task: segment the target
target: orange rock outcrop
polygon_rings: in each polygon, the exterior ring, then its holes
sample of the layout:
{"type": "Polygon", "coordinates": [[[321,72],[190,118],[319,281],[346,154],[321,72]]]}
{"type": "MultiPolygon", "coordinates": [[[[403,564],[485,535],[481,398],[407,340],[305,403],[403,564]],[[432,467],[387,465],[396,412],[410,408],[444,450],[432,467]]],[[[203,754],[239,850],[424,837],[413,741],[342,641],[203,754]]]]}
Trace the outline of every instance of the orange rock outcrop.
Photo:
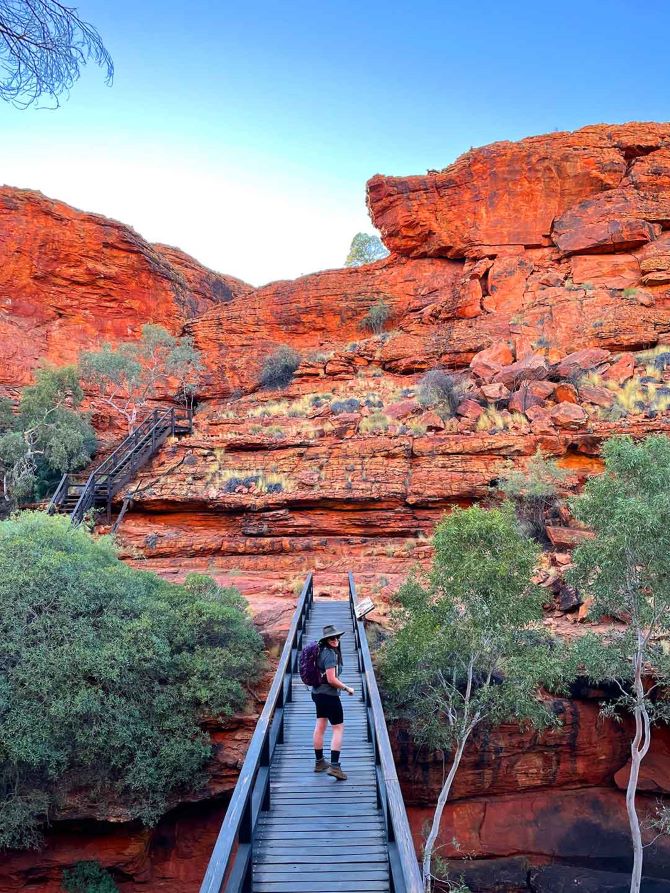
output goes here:
{"type": "MultiPolygon", "coordinates": [[[[168,443],[132,485],[135,501],[118,534],[126,560],[176,580],[195,569],[242,588],[270,649],[282,642],[304,574],[315,569],[318,594],[344,597],[344,571],[354,570],[362,595],[372,595],[383,622],[391,593],[413,564],[430,560],[430,532],[449,507],[495,498],[496,484],[509,469],[523,467],[538,447],[569,471],[566,492],[600,469],[599,445],[614,433],[670,432],[670,123],[592,127],[473,150],[442,171],[407,178],[373,177],[367,188],[371,214],[393,254],[361,268],[332,270],[256,289],[206,270],[175,249],[151,246],[122,225],[84,214],[30,192],[0,190],[0,328],[8,354],[1,383],[10,388],[25,382],[41,356],[63,363],[98,340],[132,338],[144,322],[155,321],[192,335],[205,365],[192,436],[168,443]],[[283,344],[298,351],[300,362],[290,386],[276,391],[258,389],[264,361],[283,344]],[[438,367],[452,375],[451,411],[434,403],[422,385],[423,374],[438,367]],[[383,302],[389,315],[382,327],[370,323],[370,310],[383,302]]],[[[534,857],[537,865],[555,858],[607,872],[615,863],[582,852],[608,835],[624,848],[621,785],[627,757],[621,730],[598,723],[594,704],[564,701],[564,726],[541,737],[505,727],[485,741],[465,760],[445,822],[444,845],[457,836],[469,860],[534,857]],[[530,817],[524,836],[510,836],[520,812],[530,817]]],[[[105,861],[127,874],[122,889],[196,890],[193,866],[207,851],[184,836],[195,812],[168,818],[155,835],[133,841],[110,834],[110,853],[128,846],[130,855],[105,861]]],[[[565,511],[549,523],[552,549],[537,577],[547,594],[547,626],[573,635],[584,626],[588,607],[560,581],[572,549],[584,536],[565,511]]],[[[396,741],[402,777],[417,829],[442,768],[437,758],[420,758],[400,736],[396,741]]],[[[231,787],[249,729],[240,727],[220,733],[214,785],[220,795],[231,787]]],[[[5,877],[28,878],[24,862],[0,867],[0,890],[5,877]]],[[[645,782],[656,793],[666,776],[654,763],[645,782]]],[[[51,884],[71,852],[64,845],[47,877],[51,884]]]]}

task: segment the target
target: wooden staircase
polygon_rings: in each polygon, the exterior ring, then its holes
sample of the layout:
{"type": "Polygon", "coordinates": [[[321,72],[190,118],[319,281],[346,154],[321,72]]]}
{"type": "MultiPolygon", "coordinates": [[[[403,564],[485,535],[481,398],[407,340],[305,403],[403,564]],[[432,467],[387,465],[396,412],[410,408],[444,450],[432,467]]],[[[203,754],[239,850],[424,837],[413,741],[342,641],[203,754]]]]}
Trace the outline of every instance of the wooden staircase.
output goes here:
{"type": "Polygon", "coordinates": [[[93,509],[105,509],[107,521],[111,520],[111,507],[114,496],[135,477],[140,468],[147,464],[170,435],[187,434],[192,432],[192,411],[178,413],[173,407],[168,409],[157,409],[150,413],[94,471],[89,475],[64,474],[46,510],[51,514],[56,512],[69,514],[73,525],[81,523],[86,513],[93,509]]]}

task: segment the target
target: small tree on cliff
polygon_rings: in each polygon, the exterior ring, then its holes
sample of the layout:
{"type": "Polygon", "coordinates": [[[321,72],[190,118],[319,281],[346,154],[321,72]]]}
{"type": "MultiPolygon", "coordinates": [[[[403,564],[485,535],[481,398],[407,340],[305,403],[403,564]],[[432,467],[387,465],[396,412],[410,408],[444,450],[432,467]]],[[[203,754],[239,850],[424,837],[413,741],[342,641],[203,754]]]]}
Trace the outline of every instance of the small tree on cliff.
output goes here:
{"type": "Polygon", "coordinates": [[[35,383],[24,388],[21,394],[17,414],[13,412],[11,401],[0,400],[0,469],[4,507],[10,509],[43,496],[52,482],[62,473],[83,467],[90,459],[95,443],[95,434],[87,419],[77,410],[84,395],[78,381],[75,367],[38,368],[35,374],[35,383]]]}
{"type": "Polygon", "coordinates": [[[658,434],[636,445],[629,437],[613,438],[604,445],[605,472],[588,481],[582,495],[573,501],[574,514],[594,531],[596,538],[581,545],[574,553],[574,568],[569,580],[593,598],[593,616],[607,615],[624,619],[627,625],[615,629],[605,637],[587,636],[575,648],[576,665],[595,682],[611,681],[621,693],[616,700],[605,705],[604,712],[612,717],[623,711],[632,713],[636,727],[631,744],[631,763],[626,795],[626,804],[632,839],[634,856],[630,892],[639,893],[643,861],[643,841],[635,801],[640,765],[650,747],[653,721],[670,722],[670,658],[662,646],[670,631],[670,439],[658,434]]]}
{"type": "Polygon", "coordinates": [[[539,726],[552,722],[552,715],[537,694],[541,682],[557,678],[557,653],[536,625],[542,618],[541,597],[530,581],[539,549],[519,531],[513,508],[508,505],[488,512],[476,506],[466,510],[456,509],[442,520],[435,532],[433,567],[425,580],[412,575],[399,590],[399,628],[380,653],[380,669],[393,714],[406,719],[417,742],[436,750],[451,751],[451,766],[440,792],[423,856],[423,874],[426,892],[432,888],[431,863],[444,809],[466,745],[477,728],[514,720],[539,726]]]}
{"type": "Polygon", "coordinates": [[[390,253],[383,244],[378,236],[364,233],[357,233],[353,238],[348,255],[345,262],[345,266],[350,267],[368,264],[387,257],[390,253]]]}
{"type": "Polygon", "coordinates": [[[141,338],[135,342],[126,342],[114,347],[106,342],[99,351],[83,353],[80,358],[79,370],[81,378],[87,388],[93,387],[96,392],[93,398],[94,403],[111,409],[125,420],[130,433],[136,427],[139,415],[144,412],[149,402],[167,394],[177,392],[178,400],[191,407],[202,367],[201,357],[189,337],[176,338],[160,325],[147,324],[142,327],[141,338]]]}

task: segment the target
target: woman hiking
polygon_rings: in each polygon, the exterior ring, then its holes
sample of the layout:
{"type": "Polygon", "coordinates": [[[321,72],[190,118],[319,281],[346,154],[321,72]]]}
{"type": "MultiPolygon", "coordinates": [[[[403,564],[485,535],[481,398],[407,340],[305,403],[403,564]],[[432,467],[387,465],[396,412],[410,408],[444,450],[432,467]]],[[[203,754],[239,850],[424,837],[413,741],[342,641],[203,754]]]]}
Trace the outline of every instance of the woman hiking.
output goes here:
{"type": "Polygon", "coordinates": [[[347,776],[343,771],[340,764],[340,757],[344,727],[343,711],[340,699],[340,691],[346,691],[350,696],[354,694],[354,689],[341,682],[338,676],[343,666],[339,640],[344,633],[332,625],[325,625],[323,629],[323,634],[319,641],[319,652],[317,660],[317,666],[323,678],[321,684],[312,688],[312,696],[316,709],[316,722],[313,738],[313,743],[315,754],[315,772],[325,772],[339,780],[346,780],[347,776]],[[330,764],[323,756],[323,740],[328,721],[332,727],[331,756],[330,764]]]}

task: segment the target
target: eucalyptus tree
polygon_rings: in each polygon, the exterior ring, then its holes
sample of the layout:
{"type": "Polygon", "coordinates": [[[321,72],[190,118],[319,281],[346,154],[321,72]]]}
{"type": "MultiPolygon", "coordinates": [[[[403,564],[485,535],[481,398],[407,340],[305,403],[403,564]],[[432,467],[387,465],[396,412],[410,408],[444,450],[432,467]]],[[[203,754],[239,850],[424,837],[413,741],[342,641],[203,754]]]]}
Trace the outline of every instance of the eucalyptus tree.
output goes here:
{"type": "Polygon", "coordinates": [[[139,416],[147,407],[149,403],[172,393],[187,407],[191,407],[203,367],[201,357],[190,337],[177,337],[158,324],[144,324],[139,340],[124,342],[116,346],[105,342],[99,350],[81,353],[78,372],[86,390],[92,392],[93,403],[106,408],[123,418],[130,433],[137,426],[139,416]]]}
{"type": "Polygon", "coordinates": [[[5,398],[0,400],[0,475],[5,511],[43,496],[51,483],[64,472],[81,468],[89,462],[95,445],[95,433],[87,418],[80,410],[83,393],[78,381],[75,367],[44,367],[36,369],[34,383],[23,388],[15,413],[12,402],[5,398]]]}
{"type": "Polygon", "coordinates": [[[531,580],[540,549],[520,531],[513,508],[509,504],[489,511],[476,507],[455,510],[441,521],[434,535],[434,557],[431,570],[425,577],[411,576],[398,592],[397,630],[380,652],[380,668],[392,715],[407,719],[417,743],[451,754],[451,764],[439,794],[423,855],[423,875],[426,892],[432,888],[431,865],[443,813],[465,749],[476,730],[513,720],[539,727],[554,722],[553,714],[539,692],[541,684],[559,680],[559,652],[539,626],[542,616],[542,597],[531,580]]]}
{"type": "Polygon", "coordinates": [[[359,266],[371,263],[384,258],[388,256],[390,252],[383,244],[379,236],[360,232],[356,234],[353,238],[345,263],[346,267],[359,266]]]}
{"type": "MultiPolygon", "coordinates": [[[[573,501],[574,513],[594,532],[594,538],[576,549],[570,581],[593,599],[591,613],[595,616],[607,615],[622,620],[605,636],[587,635],[575,650],[577,666],[594,682],[610,681],[619,695],[605,704],[602,711],[610,717],[629,712],[634,719],[630,771],[626,793],[626,805],[633,847],[633,864],[630,892],[637,893],[641,886],[644,846],[640,819],[636,805],[636,793],[641,763],[649,750],[654,722],[670,722],[670,658],[665,647],[670,631],[670,442],[665,435],[651,436],[637,445],[630,437],[614,437],[603,447],[604,473],[588,480],[582,495],[573,501]]],[[[670,831],[667,811],[660,816],[660,831],[670,831]]]]}

